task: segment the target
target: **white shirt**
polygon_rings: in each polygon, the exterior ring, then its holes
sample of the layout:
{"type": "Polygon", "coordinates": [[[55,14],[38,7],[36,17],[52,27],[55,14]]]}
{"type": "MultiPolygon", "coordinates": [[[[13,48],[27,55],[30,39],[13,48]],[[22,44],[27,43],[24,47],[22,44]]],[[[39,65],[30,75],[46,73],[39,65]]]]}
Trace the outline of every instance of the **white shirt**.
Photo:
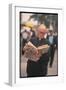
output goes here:
{"type": "Polygon", "coordinates": [[[49,36],[49,40],[50,44],[53,44],[53,36],[49,36]]]}

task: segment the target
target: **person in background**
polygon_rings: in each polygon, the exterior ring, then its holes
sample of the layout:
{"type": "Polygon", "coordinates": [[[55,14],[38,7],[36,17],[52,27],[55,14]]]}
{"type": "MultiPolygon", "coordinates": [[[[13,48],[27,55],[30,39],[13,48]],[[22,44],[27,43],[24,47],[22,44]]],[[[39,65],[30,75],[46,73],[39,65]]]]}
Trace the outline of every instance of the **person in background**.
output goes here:
{"type": "Polygon", "coordinates": [[[57,50],[58,48],[58,36],[57,32],[54,32],[55,41],[56,47],[57,50]]]}
{"type": "Polygon", "coordinates": [[[23,48],[28,41],[34,36],[35,36],[34,32],[32,32],[32,30],[33,24],[30,22],[26,22],[25,24],[21,26],[21,30],[20,34],[21,40],[21,46],[22,54],[24,54],[23,49],[23,48]]]}
{"type": "MultiPolygon", "coordinates": [[[[36,61],[28,60],[27,63],[27,77],[33,77],[46,76],[47,74],[48,65],[49,59],[49,50],[47,53],[40,55],[38,51],[37,49],[36,53],[36,57],[40,58],[36,61]]],[[[45,36],[44,35],[47,33],[47,29],[45,25],[42,24],[38,26],[37,31],[37,36],[32,38],[31,38],[30,42],[37,47],[39,46],[48,44],[49,46],[49,43],[47,39],[43,37],[45,36]]]]}
{"type": "Polygon", "coordinates": [[[35,37],[35,33],[33,29],[34,28],[34,24],[30,21],[26,22],[25,26],[30,28],[31,35],[30,33],[31,36],[32,37],[30,38],[35,37]]]}
{"type": "Polygon", "coordinates": [[[50,67],[52,67],[54,58],[55,48],[56,43],[56,39],[53,33],[53,30],[49,30],[49,32],[47,38],[49,40],[50,50],[50,61],[49,59],[50,63],[50,65],[49,63],[50,67]]]}

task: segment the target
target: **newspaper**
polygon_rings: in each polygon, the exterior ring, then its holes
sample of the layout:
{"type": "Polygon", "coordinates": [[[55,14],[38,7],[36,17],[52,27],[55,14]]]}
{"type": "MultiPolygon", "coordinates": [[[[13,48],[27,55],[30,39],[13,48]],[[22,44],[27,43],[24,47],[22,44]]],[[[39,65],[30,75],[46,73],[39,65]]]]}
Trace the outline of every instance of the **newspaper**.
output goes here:
{"type": "Polygon", "coordinates": [[[48,52],[49,46],[48,44],[37,47],[35,46],[29,41],[24,47],[23,49],[24,51],[24,56],[29,59],[35,61],[40,60],[38,59],[42,56],[41,55],[48,52]]]}

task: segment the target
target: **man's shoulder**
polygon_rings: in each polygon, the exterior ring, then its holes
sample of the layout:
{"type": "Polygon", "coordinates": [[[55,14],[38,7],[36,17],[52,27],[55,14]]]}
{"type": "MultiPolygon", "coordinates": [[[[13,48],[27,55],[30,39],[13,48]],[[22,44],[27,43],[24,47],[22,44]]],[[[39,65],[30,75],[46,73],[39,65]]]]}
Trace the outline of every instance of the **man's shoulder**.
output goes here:
{"type": "Polygon", "coordinates": [[[49,41],[47,37],[45,40],[45,43],[49,45],[49,41]]]}
{"type": "Polygon", "coordinates": [[[33,37],[29,40],[32,41],[37,40],[37,37],[33,37]]]}

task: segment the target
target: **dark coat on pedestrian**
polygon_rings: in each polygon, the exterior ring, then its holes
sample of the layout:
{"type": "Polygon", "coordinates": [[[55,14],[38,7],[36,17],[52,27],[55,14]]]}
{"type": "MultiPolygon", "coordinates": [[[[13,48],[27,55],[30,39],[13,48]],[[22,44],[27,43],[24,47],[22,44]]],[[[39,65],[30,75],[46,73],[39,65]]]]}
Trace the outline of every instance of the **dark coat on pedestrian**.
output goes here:
{"type": "MultiPolygon", "coordinates": [[[[49,40],[50,49],[49,53],[50,52],[49,56],[50,54],[50,67],[52,67],[54,59],[55,48],[57,47],[57,37],[52,35],[53,38],[52,42],[51,44],[49,40]]],[[[50,35],[48,36],[47,37],[48,41],[51,36],[51,35],[50,35]]]]}

